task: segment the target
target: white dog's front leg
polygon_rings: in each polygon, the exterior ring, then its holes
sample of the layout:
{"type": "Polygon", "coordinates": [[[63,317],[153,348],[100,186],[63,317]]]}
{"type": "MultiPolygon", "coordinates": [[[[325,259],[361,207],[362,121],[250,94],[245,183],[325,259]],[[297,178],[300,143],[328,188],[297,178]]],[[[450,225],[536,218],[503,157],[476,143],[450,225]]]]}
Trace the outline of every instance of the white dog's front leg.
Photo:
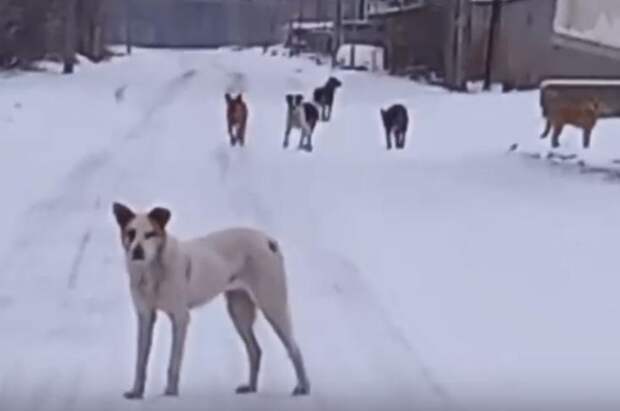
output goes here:
{"type": "Polygon", "coordinates": [[[185,310],[177,313],[169,313],[170,318],[172,325],[172,342],[170,358],[168,370],[168,380],[165,395],[170,396],[177,396],[178,394],[179,377],[184,351],[184,347],[189,321],[189,311],[185,310]]]}
{"type": "Polygon", "coordinates": [[[151,349],[153,330],[156,318],[156,313],[153,309],[152,311],[140,312],[137,314],[138,320],[137,354],[136,359],[134,384],[132,389],[124,394],[125,398],[130,399],[141,399],[144,393],[146,378],[146,371],[149,355],[151,349]]]}
{"type": "Polygon", "coordinates": [[[288,148],[289,144],[289,138],[292,128],[291,122],[289,121],[287,121],[285,132],[285,136],[283,142],[283,148],[288,148]]]}

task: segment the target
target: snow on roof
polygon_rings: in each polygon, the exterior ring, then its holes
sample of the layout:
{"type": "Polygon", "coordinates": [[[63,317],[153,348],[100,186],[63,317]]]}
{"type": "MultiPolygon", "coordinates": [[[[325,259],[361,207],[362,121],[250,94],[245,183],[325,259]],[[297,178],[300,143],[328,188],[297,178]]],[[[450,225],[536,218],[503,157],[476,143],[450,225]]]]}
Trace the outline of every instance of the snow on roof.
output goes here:
{"type": "Polygon", "coordinates": [[[293,20],[293,21],[284,25],[287,27],[292,26],[293,29],[312,30],[318,30],[325,29],[323,30],[333,29],[334,25],[333,21],[297,21],[293,20]]]}
{"type": "Polygon", "coordinates": [[[423,7],[425,3],[421,0],[420,1],[414,2],[410,4],[405,4],[396,6],[385,3],[373,3],[369,4],[368,9],[368,15],[378,15],[395,13],[407,11],[423,7]]]}
{"type": "Polygon", "coordinates": [[[595,86],[620,86],[620,79],[585,79],[553,79],[545,80],[540,83],[541,88],[554,85],[572,85],[595,86]]]}

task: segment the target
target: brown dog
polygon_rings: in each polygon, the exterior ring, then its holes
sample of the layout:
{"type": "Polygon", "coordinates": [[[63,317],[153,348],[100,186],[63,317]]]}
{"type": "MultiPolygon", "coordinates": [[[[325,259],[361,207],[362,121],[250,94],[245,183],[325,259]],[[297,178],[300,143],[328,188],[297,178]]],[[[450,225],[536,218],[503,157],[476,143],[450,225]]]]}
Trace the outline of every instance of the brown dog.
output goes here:
{"type": "Polygon", "coordinates": [[[558,102],[549,107],[546,116],[546,126],[540,138],[546,138],[553,127],[553,132],[551,140],[551,144],[553,148],[559,147],[559,137],[563,130],[564,126],[568,124],[583,130],[583,147],[587,149],[590,145],[592,131],[600,115],[604,109],[603,103],[597,98],[592,98],[576,102],[558,102]]]}
{"type": "Polygon", "coordinates": [[[230,142],[231,146],[235,146],[238,142],[241,146],[245,146],[245,134],[248,115],[248,111],[246,103],[244,102],[241,93],[234,99],[230,94],[226,93],[225,95],[227,106],[227,117],[228,131],[230,138],[230,142]]]}

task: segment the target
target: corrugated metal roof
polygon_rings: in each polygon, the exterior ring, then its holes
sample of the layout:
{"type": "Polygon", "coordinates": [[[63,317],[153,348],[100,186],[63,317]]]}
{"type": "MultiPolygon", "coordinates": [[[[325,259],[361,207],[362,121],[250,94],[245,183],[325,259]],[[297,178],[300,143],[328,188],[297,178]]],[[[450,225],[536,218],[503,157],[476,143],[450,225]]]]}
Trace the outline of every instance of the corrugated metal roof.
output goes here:
{"type": "MultiPolygon", "coordinates": [[[[470,0],[471,3],[476,3],[487,4],[491,4],[496,0],[470,0]]],[[[503,3],[507,3],[519,1],[523,1],[521,0],[498,0],[503,3]]]]}
{"type": "Polygon", "coordinates": [[[392,5],[390,1],[380,1],[372,3],[369,3],[368,10],[368,15],[377,16],[388,14],[397,13],[415,9],[424,7],[426,4],[426,0],[410,0],[400,5],[392,5]]]}

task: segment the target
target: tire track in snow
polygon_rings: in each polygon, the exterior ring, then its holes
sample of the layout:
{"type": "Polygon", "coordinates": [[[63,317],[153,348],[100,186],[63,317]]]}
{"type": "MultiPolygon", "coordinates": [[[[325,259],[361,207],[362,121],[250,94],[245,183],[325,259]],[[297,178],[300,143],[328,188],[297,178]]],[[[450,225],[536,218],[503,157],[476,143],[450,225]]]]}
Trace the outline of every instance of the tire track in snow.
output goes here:
{"type": "Polygon", "coordinates": [[[257,224],[266,227],[271,227],[273,224],[273,215],[265,204],[258,189],[261,185],[257,183],[256,175],[253,171],[253,152],[245,150],[231,151],[221,147],[214,152],[214,155],[223,186],[226,192],[230,209],[235,211],[239,217],[247,217],[257,224]]]}
{"type": "MultiPolygon", "coordinates": [[[[143,132],[155,115],[173,103],[179,95],[187,81],[195,76],[197,70],[191,69],[178,76],[165,85],[162,90],[143,115],[136,125],[123,135],[122,140],[125,142],[143,137],[143,132]]],[[[94,156],[95,160],[99,160],[93,164],[83,163],[78,166],[73,176],[77,178],[77,183],[83,187],[95,178],[97,172],[101,173],[104,169],[115,157],[108,151],[94,156]],[[89,170],[89,173],[84,173],[85,170],[89,170]]],[[[92,222],[82,235],[78,245],[68,277],[68,289],[74,289],[76,285],[84,255],[93,235],[94,225],[92,222]]],[[[95,199],[92,211],[93,216],[90,221],[95,219],[98,211],[101,209],[101,197],[99,194],[95,199]]],[[[126,178],[127,168],[121,168],[121,171],[115,181],[119,181],[126,178]]],[[[115,150],[116,153],[121,152],[122,147],[115,150]]]]}
{"type": "MultiPolygon", "coordinates": [[[[223,146],[216,149],[213,153],[221,179],[222,187],[226,193],[229,209],[233,210],[241,219],[250,218],[255,225],[274,234],[278,228],[274,218],[262,198],[259,190],[261,185],[257,183],[257,173],[253,173],[253,153],[248,150],[232,150],[228,147],[223,146]]],[[[306,410],[345,411],[341,408],[332,406],[327,398],[321,393],[315,387],[310,397],[299,399],[294,408],[300,410],[306,410]]],[[[281,409],[277,405],[272,405],[271,409],[281,409]]]]}
{"type": "MultiPolygon", "coordinates": [[[[434,396],[438,403],[436,409],[457,411],[462,409],[441,381],[437,379],[432,370],[411,342],[394,322],[362,277],[360,272],[361,268],[345,255],[337,251],[306,243],[304,249],[308,253],[306,257],[309,261],[319,262],[319,269],[313,271],[329,273],[326,281],[331,282],[333,292],[339,300],[346,302],[341,306],[344,323],[352,323],[364,317],[366,331],[373,334],[386,336],[385,340],[378,346],[366,348],[373,355],[379,355],[374,367],[385,375],[389,375],[397,381],[404,381],[408,380],[415,385],[416,381],[415,376],[419,376],[429,392],[434,396]],[[414,377],[407,379],[408,371],[400,368],[397,373],[393,372],[402,366],[402,358],[412,359],[415,366],[414,377]]],[[[411,400],[415,403],[416,399],[412,394],[411,400]]],[[[405,392],[406,386],[400,388],[405,392]]]]}
{"type": "MultiPolygon", "coordinates": [[[[196,74],[196,70],[192,69],[186,71],[164,84],[160,91],[137,122],[118,140],[114,140],[108,147],[90,155],[76,165],[69,173],[61,186],[62,190],[59,194],[35,203],[26,213],[28,223],[25,224],[16,242],[19,247],[10,247],[3,261],[4,272],[10,272],[15,264],[14,259],[19,259],[23,246],[30,244],[31,233],[41,231],[41,226],[47,226],[51,232],[50,223],[58,224],[64,221],[63,216],[67,215],[67,210],[77,207],[81,212],[86,212],[92,214],[88,221],[94,221],[101,206],[101,194],[96,194],[94,198],[89,198],[87,191],[95,186],[94,180],[103,174],[106,169],[114,160],[122,161],[121,155],[126,153],[125,147],[129,142],[137,140],[144,135],[144,130],[152,120],[154,116],[175,101],[188,83],[196,74]]],[[[67,282],[68,288],[72,289],[76,287],[82,260],[94,233],[92,222],[78,237],[75,253],[70,267],[67,271],[67,282]]],[[[126,177],[125,173],[127,169],[123,167],[114,181],[119,181],[126,177]]]]}
{"type": "MultiPolygon", "coordinates": [[[[432,393],[440,400],[446,410],[463,411],[463,409],[453,397],[443,382],[437,378],[433,370],[423,358],[416,347],[412,343],[403,333],[400,327],[395,324],[391,316],[388,315],[384,307],[380,303],[375,303],[373,309],[382,320],[388,333],[394,341],[401,345],[401,347],[408,351],[413,358],[418,367],[420,374],[432,393]]],[[[367,300],[377,302],[378,298],[372,295],[371,289],[362,279],[358,269],[346,256],[338,253],[331,252],[331,255],[336,259],[336,263],[344,266],[343,272],[348,272],[352,276],[362,283],[363,289],[368,296],[367,300]]]]}
{"type": "MultiPolygon", "coordinates": [[[[188,70],[165,84],[137,122],[118,139],[114,139],[107,147],[86,157],[71,170],[60,184],[61,190],[58,194],[35,203],[26,211],[15,240],[2,260],[3,281],[19,280],[7,288],[17,297],[31,298],[32,283],[37,283],[37,277],[31,275],[32,270],[45,271],[45,258],[69,257],[62,248],[62,256],[49,255],[60,242],[53,236],[61,227],[68,226],[70,235],[76,233],[76,243],[73,257],[69,261],[66,276],[58,277],[51,273],[46,276],[49,280],[61,283],[65,290],[72,291],[77,288],[81,267],[96,230],[96,222],[102,206],[102,193],[124,178],[129,171],[128,167],[120,167],[118,173],[105,184],[98,184],[114,162],[121,163],[128,162],[137,151],[128,149],[129,144],[138,144],[153,118],[176,100],[190,80],[196,74],[196,70],[188,70]],[[73,228],[77,225],[81,232],[73,228]],[[21,287],[26,288],[22,294],[21,287]]],[[[0,370],[1,391],[0,396],[25,410],[37,410],[54,408],[65,411],[73,410],[78,400],[81,366],[67,380],[57,380],[58,375],[64,374],[67,370],[42,370],[26,380],[20,378],[28,364],[21,363],[12,368],[0,370]]],[[[39,283],[36,290],[49,293],[45,284],[39,283]]],[[[66,242],[67,236],[65,231],[61,242],[66,242]]]]}
{"type": "MultiPolygon", "coordinates": [[[[349,258],[343,254],[333,250],[328,250],[318,246],[320,239],[311,242],[306,239],[293,235],[295,242],[302,245],[306,257],[314,265],[318,262],[327,262],[325,267],[313,270],[333,274],[326,282],[333,282],[332,289],[340,301],[340,313],[345,319],[343,323],[355,323],[361,316],[367,320],[373,318],[371,332],[388,336],[389,344],[408,358],[412,358],[416,366],[416,373],[421,379],[429,392],[439,403],[439,409],[443,410],[462,411],[463,409],[452,396],[446,387],[435,375],[433,371],[416,348],[387,313],[360,274],[360,268],[349,258]],[[352,301],[349,296],[353,289],[356,295],[352,301]]],[[[261,196],[259,180],[252,168],[252,153],[247,151],[236,153],[220,150],[215,153],[220,173],[228,194],[229,207],[243,217],[249,217],[262,228],[275,231],[280,229],[261,196]]],[[[375,365],[385,375],[389,374],[401,364],[398,359],[392,358],[389,362],[394,366],[390,370],[383,365],[375,365]]],[[[380,346],[373,353],[382,352],[384,347],[380,346]]],[[[287,237],[294,233],[286,232],[287,237]]]]}

